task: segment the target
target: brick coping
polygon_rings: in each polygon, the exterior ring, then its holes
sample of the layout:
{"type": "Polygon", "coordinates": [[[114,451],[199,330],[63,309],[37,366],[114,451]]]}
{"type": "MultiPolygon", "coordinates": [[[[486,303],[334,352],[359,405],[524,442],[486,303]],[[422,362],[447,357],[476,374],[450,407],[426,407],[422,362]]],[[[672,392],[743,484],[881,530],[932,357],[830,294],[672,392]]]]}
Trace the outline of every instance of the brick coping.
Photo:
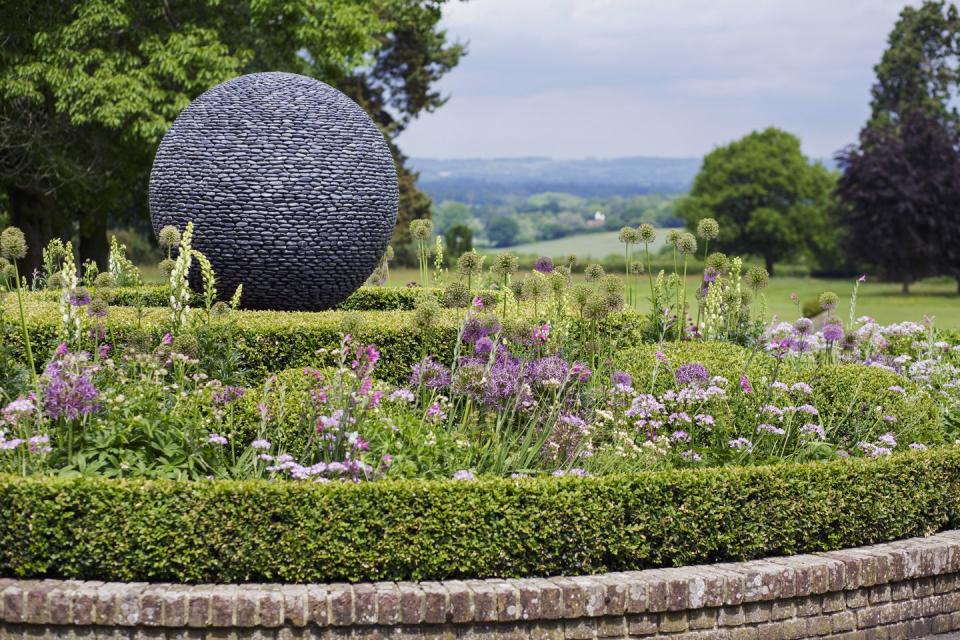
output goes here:
{"type": "Polygon", "coordinates": [[[68,580],[23,580],[0,578],[0,624],[185,628],[223,628],[336,627],[511,623],[618,617],[735,606],[855,590],[960,573],[960,529],[930,536],[838,551],[769,558],[752,561],[567,577],[370,583],[197,585],[140,582],[130,583],[68,580]]]}

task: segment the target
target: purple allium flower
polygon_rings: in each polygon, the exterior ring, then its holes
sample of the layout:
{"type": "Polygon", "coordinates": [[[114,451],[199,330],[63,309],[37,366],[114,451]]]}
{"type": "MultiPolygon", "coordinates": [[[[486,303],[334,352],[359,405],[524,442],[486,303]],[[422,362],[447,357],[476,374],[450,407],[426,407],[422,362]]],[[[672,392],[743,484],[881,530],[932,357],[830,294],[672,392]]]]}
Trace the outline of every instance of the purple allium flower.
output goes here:
{"type": "Polygon", "coordinates": [[[893,433],[888,432],[879,436],[877,439],[879,442],[892,448],[896,446],[897,442],[895,437],[893,433]]]}
{"type": "MultiPolygon", "coordinates": [[[[704,271],[703,278],[704,283],[714,283],[718,276],[719,272],[715,268],[711,267],[707,267],[704,271]]],[[[706,290],[706,287],[703,288],[706,290]]]]}
{"type": "Polygon", "coordinates": [[[91,300],[90,294],[85,289],[79,288],[69,295],[69,303],[71,306],[80,307],[90,304],[91,300]]]}
{"type": "Polygon", "coordinates": [[[801,428],[801,432],[806,435],[815,437],[820,440],[825,440],[825,432],[822,426],[812,423],[806,423],[801,428]]]}
{"type": "Polygon", "coordinates": [[[226,386],[221,389],[213,393],[212,401],[215,406],[222,407],[240,398],[245,394],[246,390],[245,388],[236,386],[226,386]]]}
{"type": "Polygon", "coordinates": [[[803,317],[795,321],[793,327],[794,331],[799,335],[808,335],[812,332],[813,328],[813,322],[809,318],[803,317]]]}
{"type": "Polygon", "coordinates": [[[765,432],[770,433],[774,435],[784,435],[785,431],[784,429],[767,423],[763,423],[757,426],[757,432],[765,432]]]}
{"type": "Polygon", "coordinates": [[[534,327],[532,334],[532,337],[535,344],[545,344],[549,338],[549,336],[551,327],[548,321],[548,323],[534,327]]]}
{"type": "Polygon", "coordinates": [[[68,347],[66,342],[60,342],[54,354],[58,357],[64,356],[68,354],[68,347]]]}
{"type": "Polygon", "coordinates": [[[406,389],[398,389],[393,392],[389,395],[389,400],[394,401],[401,400],[407,402],[413,402],[415,399],[415,395],[410,390],[406,389]]]}
{"type": "Polygon", "coordinates": [[[704,385],[710,380],[710,376],[706,367],[698,363],[691,363],[678,367],[675,373],[675,377],[678,384],[682,386],[688,386],[699,387],[704,385]]]}
{"type": "Polygon", "coordinates": [[[843,340],[844,334],[842,324],[839,320],[836,320],[826,323],[822,331],[824,339],[831,342],[837,342],[843,340]]]}
{"type": "Polygon", "coordinates": [[[741,375],[739,382],[740,387],[744,394],[749,395],[753,393],[753,389],[746,375],[741,375]]]}
{"type": "Polygon", "coordinates": [[[560,386],[565,383],[570,373],[571,365],[559,356],[554,355],[533,360],[527,363],[525,367],[525,375],[530,382],[535,384],[560,386]]]}
{"type": "Polygon", "coordinates": [[[494,345],[493,341],[488,336],[479,337],[474,344],[474,350],[478,355],[485,356],[490,354],[493,349],[494,345]]]}
{"type": "Polygon", "coordinates": [[[545,274],[550,273],[554,271],[554,266],[553,262],[551,258],[546,256],[542,256],[536,259],[534,266],[534,270],[545,274]]]}
{"type": "Polygon", "coordinates": [[[438,390],[443,389],[449,386],[451,381],[451,373],[448,368],[432,359],[432,357],[428,357],[413,366],[411,374],[410,383],[412,387],[418,387],[422,386],[431,389],[438,390]]]}
{"type": "Polygon", "coordinates": [[[661,363],[665,364],[667,363],[667,359],[664,353],[663,352],[658,350],[655,354],[656,360],[661,363]]]}
{"type": "Polygon", "coordinates": [[[471,481],[476,479],[474,474],[468,470],[458,470],[453,474],[452,479],[459,481],[471,481]]]}
{"type": "Polygon", "coordinates": [[[471,317],[465,323],[463,327],[462,338],[463,341],[470,344],[475,343],[478,339],[495,334],[500,331],[501,325],[496,321],[486,321],[478,317],[471,317]]]}
{"type": "Polygon", "coordinates": [[[222,446],[227,444],[227,438],[221,435],[215,433],[211,433],[208,438],[208,443],[222,446]]]}
{"type": "Polygon", "coordinates": [[[251,445],[252,448],[258,450],[267,450],[271,448],[271,443],[264,439],[257,439],[252,442],[251,445]]]}
{"type": "Polygon", "coordinates": [[[616,371],[611,374],[611,381],[615,386],[626,389],[632,387],[633,380],[631,375],[623,371],[616,371]]]}
{"type": "Polygon", "coordinates": [[[164,334],[161,340],[162,344],[168,346],[172,344],[173,340],[173,336],[169,332],[164,334]]]}
{"type": "Polygon", "coordinates": [[[690,438],[689,433],[683,430],[675,430],[670,436],[670,440],[674,442],[689,442],[690,438]]]}
{"type": "Polygon", "coordinates": [[[62,360],[55,360],[46,367],[44,374],[43,400],[46,412],[50,418],[55,419],[62,417],[72,420],[95,413],[101,407],[97,402],[98,393],[89,376],[92,368],[82,368],[78,371],[70,370],[62,360]]]}

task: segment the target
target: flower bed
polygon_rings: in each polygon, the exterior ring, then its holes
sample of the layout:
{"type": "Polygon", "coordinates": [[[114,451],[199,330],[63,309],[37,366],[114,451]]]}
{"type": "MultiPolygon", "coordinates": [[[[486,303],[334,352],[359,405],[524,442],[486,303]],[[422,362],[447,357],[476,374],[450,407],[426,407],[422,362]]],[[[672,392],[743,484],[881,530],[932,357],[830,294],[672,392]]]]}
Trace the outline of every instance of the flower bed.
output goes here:
{"type": "Polygon", "coordinates": [[[0,576],[194,582],[281,582],[360,581],[568,575],[734,560],[836,549],[931,533],[960,524],[960,451],[946,449],[836,462],[645,473],[589,478],[486,479],[474,482],[388,481],[373,483],[186,482],[3,476],[0,488],[0,576]]]}

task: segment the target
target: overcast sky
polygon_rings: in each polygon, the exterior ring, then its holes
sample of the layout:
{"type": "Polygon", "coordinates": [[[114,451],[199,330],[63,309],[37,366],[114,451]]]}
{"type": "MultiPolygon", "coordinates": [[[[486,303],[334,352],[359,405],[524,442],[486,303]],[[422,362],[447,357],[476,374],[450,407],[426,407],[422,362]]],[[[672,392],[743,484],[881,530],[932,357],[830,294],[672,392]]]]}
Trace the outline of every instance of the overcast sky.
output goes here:
{"type": "Polygon", "coordinates": [[[699,156],[754,129],[774,125],[800,135],[806,154],[823,158],[854,141],[868,114],[869,89],[889,31],[906,2],[886,0],[473,0],[449,4],[443,22],[451,37],[468,43],[469,53],[440,84],[451,100],[434,114],[425,114],[400,136],[400,146],[409,155],[447,158],[512,156],[591,157],[634,156],[699,156]]]}

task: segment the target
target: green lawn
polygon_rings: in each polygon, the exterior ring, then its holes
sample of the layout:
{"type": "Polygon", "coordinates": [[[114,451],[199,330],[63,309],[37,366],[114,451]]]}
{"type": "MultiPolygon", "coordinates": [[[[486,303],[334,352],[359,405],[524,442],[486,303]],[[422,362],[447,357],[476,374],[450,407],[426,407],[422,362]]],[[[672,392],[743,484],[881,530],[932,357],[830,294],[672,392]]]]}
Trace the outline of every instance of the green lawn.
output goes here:
{"type": "MultiPolygon", "coordinates": [[[[618,239],[618,231],[577,234],[554,240],[534,242],[507,247],[506,250],[516,254],[528,254],[558,257],[573,253],[582,258],[591,258],[597,260],[601,260],[612,254],[622,256],[624,252],[624,246],[618,239]]],[[[667,229],[657,229],[657,240],[651,245],[651,250],[656,252],[664,245],[667,229]]]]}
{"type": "MultiPolygon", "coordinates": [[[[960,328],[960,298],[955,280],[941,278],[924,281],[913,286],[909,295],[901,295],[899,283],[883,283],[868,281],[860,286],[857,305],[857,316],[868,315],[885,324],[907,320],[920,322],[925,315],[933,316],[937,326],[945,328],[960,328]]],[[[849,314],[849,300],[854,284],[853,279],[843,280],[832,280],[803,277],[774,277],[765,291],[770,312],[786,320],[793,320],[799,315],[789,296],[796,292],[801,302],[816,298],[824,291],[835,291],[842,300],[836,314],[845,322],[849,314]]],[[[391,269],[389,286],[402,286],[409,282],[417,280],[417,271],[413,269],[391,269]]],[[[644,300],[640,310],[647,310],[647,276],[640,276],[636,278],[639,294],[644,300]]],[[[688,279],[690,305],[695,305],[693,294],[699,276],[688,279]]],[[[583,274],[576,274],[575,279],[581,279],[583,274]]],[[[449,273],[446,278],[455,278],[449,273]]]]}

